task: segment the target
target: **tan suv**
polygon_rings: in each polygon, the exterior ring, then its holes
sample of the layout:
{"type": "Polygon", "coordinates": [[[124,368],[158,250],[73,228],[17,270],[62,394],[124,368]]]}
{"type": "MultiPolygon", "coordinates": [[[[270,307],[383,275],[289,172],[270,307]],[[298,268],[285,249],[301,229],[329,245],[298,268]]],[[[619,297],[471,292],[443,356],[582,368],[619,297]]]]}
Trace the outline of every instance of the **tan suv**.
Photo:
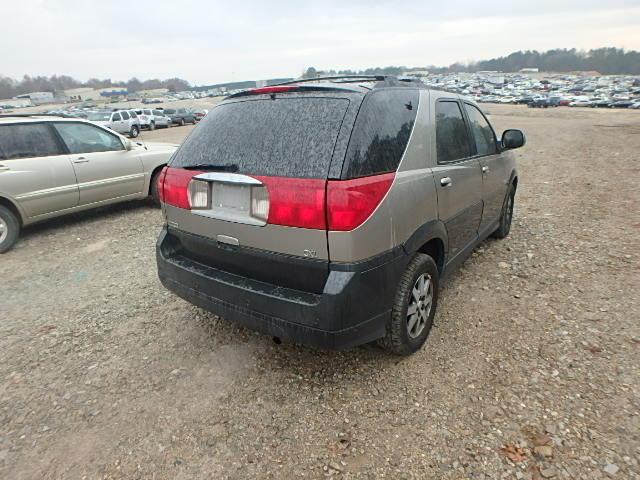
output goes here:
{"type": "Polygon", "coordinates": [[[5,115],[0,117],[0,254],[9,250],[17,240],[22,226],[53,217],[118,202],[152,196],[157,199],[156,177],[178,146],[167,144],[137,144],[114,132],[84,120],[49,116],[23,116],[5,115]]]}
{"type": "Polygon", "coordinates": [[[332,348],[343,348],[378,340],[390,351],[400,354],[414,353],[426,340],[436,312],[440,279],[451,272],[489,235],[504,239],[509,233],[518,178],[516,161],[511,151],[526,144],[523,132],[511,128],[498,137],[485,115],[473,101],[455,94],[426,88],[423,84],[386,77],[329,77],[249,90],[231,96],[212,109],[176,152],[160,178],[160,193],[167,222],[157,244],[158,271],[162,284],[179,296],[222,317],[276,337],[332,348]]]}

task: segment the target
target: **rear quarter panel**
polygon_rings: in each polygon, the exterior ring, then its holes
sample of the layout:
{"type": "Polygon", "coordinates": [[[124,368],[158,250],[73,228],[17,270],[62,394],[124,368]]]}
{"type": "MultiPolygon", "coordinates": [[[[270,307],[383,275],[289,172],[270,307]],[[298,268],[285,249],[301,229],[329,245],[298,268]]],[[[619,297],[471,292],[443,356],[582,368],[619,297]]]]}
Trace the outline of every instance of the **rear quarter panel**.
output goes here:
{"type": "Polygon", "coordinates": [[[432,131],[429,127],[430,110],[428,90],[421,90],[418,110],[414,127],[409,142],[402,158],[394,181],[387,195],[368,220],[355,230],[347,232],[328,231],[328,239],[330,259],[333,262],[357,262],[385,252],[406,242],[413,233],[426,223],[437,218],[437,198],[431,170],[432,161],[431,156],[432,131]]]}

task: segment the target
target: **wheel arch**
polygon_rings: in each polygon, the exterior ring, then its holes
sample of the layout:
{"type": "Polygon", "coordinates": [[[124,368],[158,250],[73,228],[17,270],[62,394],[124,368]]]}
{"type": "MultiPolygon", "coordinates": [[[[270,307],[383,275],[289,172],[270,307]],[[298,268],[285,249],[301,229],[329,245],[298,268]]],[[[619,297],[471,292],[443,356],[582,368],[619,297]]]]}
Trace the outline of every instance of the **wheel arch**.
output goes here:
{"type": "Polygon", "coordinates": [[[24,224],[24,218],[18,206],[13,201],[8,198],[4,196],[0,195],[0,205],[4,206],[14,213],[19,220],[21,228],[24,224]]]}
{"type": "Polygon", "coordinates": [[[430,255],[434,260],[438,268],[438,273],[443,274],[448,248],[448,239],[445,224],[439,220],[433,220],[423,225],[415,231],[407,241],[403,245],[406,255],[413,255],[416,253],[422,253],[430,255]]]}

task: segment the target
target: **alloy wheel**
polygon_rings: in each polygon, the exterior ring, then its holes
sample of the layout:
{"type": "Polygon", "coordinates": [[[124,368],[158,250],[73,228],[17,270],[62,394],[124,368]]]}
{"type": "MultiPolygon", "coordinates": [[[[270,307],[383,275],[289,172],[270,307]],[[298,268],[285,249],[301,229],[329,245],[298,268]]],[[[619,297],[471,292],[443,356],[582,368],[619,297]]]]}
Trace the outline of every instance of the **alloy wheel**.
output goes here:
{"type": "Polygon", "coordinates": [[[407,331],[410,338],[417,338],[423,331],[427,323],[431,311],[433,300],[433,283],[429,274],[424,273],[419,276],[414,284],[409,301],[409,305],[407,309],[407,331]]]}
{"type": "Polygon", "coordinates": [[[7,224],[5,220],[2,218],[0,218],[0,245],[6,239],[9,233],[9,229],[7,224]]]}

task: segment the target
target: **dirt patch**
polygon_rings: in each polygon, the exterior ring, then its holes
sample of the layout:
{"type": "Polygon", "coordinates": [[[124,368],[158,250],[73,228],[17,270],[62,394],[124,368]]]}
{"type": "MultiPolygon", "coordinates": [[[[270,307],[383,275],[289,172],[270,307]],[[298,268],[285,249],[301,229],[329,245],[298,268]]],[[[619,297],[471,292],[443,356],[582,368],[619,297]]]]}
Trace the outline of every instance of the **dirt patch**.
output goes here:
{"type": "MultiPolygon", "coordinates": [[[[270,338],[242,329],[188,304],[165,291],[156,278],[154,244],[162,222],[161,212],[142,201],[71,216],[28,228],[16,249],[0,257],[0,277],[6,287],[0,303],[0,478],[177,479],[202,478],[435,478],[439,479],[550,478],[640,478],[639,372],[640,364],[640,275],[638,135],[622,135],[607,124],[631,134],[640,122],[640,112],[566,108],[537,110],[514,106],[488,105],[492,120],[500,128],[523,128],[529,145],[518,153],[520,175],[514,227],[506,241],[485,241],[444,287],[433,331],[424,350],[408,359],[395,358],[370,345],[344,352],[327,352],[291,344],[275,345],[270,338]]],[[[143,133],[145,140],[181,141],[192,126],[143,133]]]]}

